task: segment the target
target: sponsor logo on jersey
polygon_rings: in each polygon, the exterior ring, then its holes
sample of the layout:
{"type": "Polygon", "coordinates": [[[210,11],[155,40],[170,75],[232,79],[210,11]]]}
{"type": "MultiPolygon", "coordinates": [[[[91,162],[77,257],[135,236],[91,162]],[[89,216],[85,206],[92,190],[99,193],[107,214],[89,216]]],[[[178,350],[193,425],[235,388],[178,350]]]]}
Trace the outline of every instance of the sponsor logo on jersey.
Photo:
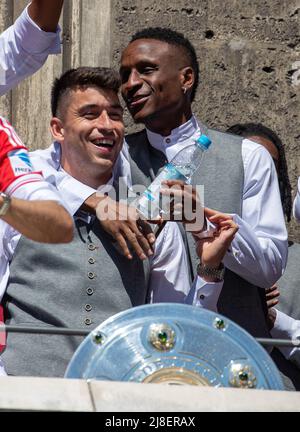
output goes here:
{"type": "Polygon", "coordinates": [[[14,172],[15,177],[16,176],[29,173],[33,171],[33,169],[29,156],[28,152],[24,149],[18,149],[20,150],[16,150],[10,151],[7,155],[13,172],[14,172]]]}

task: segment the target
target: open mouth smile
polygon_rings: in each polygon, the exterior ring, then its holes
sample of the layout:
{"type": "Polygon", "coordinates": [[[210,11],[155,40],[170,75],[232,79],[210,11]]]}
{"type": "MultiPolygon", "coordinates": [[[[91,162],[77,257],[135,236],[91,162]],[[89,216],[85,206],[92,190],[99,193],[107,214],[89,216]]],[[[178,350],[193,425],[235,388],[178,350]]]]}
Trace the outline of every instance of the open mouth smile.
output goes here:
{"type": "Polygon", "coordinates": [[[116,142],[112,139],[102,138],[103,139],[98,139],[90,140],[91,143],[98,148],[104,153],[108,153],[111,152],[114,147],[115,143],[116,142]]]}

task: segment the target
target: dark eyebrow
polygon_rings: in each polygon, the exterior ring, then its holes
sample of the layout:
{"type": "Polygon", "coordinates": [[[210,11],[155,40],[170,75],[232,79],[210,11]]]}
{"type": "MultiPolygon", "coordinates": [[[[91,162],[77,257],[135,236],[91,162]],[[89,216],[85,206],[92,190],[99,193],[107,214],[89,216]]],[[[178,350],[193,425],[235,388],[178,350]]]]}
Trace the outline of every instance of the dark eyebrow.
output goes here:
{"type": "MultiPolygon", "coordinates": [[[[135,67],[148,67],[146,66],[154,67],[158,67],[157,61],[153,60],[150,58],[141,58],[136,62],[135,67]]],[[[131,68],[125,65],[121,65],[119,69],[119,73],[121,74],[123,72],[131,69],[131,68]]]]}

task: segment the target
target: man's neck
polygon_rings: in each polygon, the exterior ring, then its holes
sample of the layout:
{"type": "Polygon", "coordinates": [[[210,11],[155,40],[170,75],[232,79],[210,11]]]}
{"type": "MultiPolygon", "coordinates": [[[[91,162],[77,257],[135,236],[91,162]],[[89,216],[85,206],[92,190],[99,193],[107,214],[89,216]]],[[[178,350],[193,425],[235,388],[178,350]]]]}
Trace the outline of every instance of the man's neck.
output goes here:
{"type": "Polygon", "coordinates": [[[62,166],[62,169],[69,175],[74,178],[78,181],[85,185],[86,185],[96,190],[102,186],[104,186],[111,180],[112,176],[112,171],[107,172],[100,175],[96,178],[89,177],[84,173],[81,172],[75,173],[70,169],[67,167],[62,166]]]}
{"type": "Polygon", "coordinates": [[[170,116],[170,115],[166,118],[162,115],[155,118],[155,117],[147,119],[144,123],[146,128],[151,131],[162,136],[167,136],[171,135],[171,131],[181,126],[191,119],[192,115],[191,107],[188,107],[185,111],[178,114],[179,115],[170,116]]]}

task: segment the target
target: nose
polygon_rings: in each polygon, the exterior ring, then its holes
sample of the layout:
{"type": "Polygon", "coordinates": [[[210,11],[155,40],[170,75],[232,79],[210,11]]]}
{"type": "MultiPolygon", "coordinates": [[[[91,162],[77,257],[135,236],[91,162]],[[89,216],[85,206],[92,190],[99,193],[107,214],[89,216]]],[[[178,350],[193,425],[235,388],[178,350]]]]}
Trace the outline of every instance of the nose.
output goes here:
{"type": "Polygon", "coordinates": [[[123,84],[123,89],[126,91],[124,92],[129,92],[138,87],[142,85],[142,81],[139,72],[136,70],[131,70],[131,71],[126,82],[126,83],[123,84]]]}
{"type": "Polygon", "coordinates": [[[106,110],[103,110],[101,114],[97,119],[97,128],[100,130],[108,132],[113,132],[114,129],[113,122],[108,113],[106,110]]]}

